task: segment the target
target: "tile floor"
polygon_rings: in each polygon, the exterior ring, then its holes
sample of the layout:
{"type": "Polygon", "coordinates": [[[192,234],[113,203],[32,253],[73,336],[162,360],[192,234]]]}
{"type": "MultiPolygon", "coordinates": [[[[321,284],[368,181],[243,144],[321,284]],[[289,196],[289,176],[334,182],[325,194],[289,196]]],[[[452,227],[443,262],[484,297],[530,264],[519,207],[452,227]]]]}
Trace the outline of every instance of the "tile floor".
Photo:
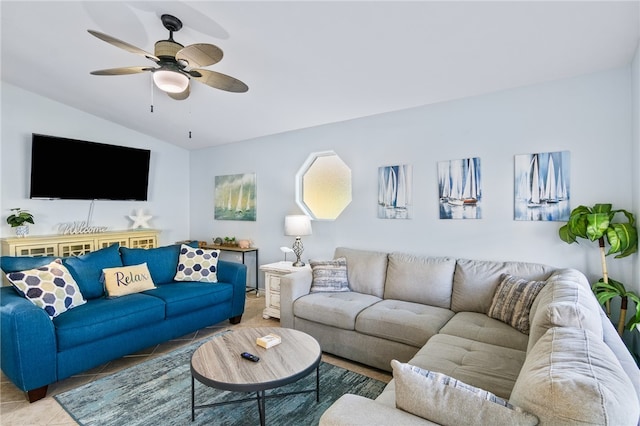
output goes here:
{"type": "MultiPolygon", "coordinates": [[[[279,319],[263,319],[264,298],[250,293],[247,297],[247,301],[244,315],[240,324],[232,325],[227,321],[201,330],[181,338],[164,343],[132,355],[113,361],[80,375],[74,376],[49,386],[47,397],[31,404],[27,401],[23,392],[18,389],[2,374],[0,381],[0,425],[5,426],[68,426],[76,424],[60,405],[55,400],[53,396],[72,388],[79,386],[149,359],[171,351],[181,346],[206,337],[222,330],[243,327],[268,326],[279,326],[279,319]]],[[[390,373],[371,368],[323,353],[323,361],[387,382],[391,379],[390,373]]]]}

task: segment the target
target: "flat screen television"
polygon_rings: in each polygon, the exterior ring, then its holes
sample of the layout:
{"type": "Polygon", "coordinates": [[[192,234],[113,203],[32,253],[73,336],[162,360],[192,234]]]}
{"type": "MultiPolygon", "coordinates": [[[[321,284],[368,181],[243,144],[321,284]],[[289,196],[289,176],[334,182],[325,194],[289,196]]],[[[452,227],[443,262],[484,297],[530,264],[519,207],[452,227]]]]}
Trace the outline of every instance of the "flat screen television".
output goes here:
{"type": "Polygon", "coordinates": [[[30,192],[30,198],[35,199],[102,200],[121,200],[146,201],[148,196],[150,150],[44,135],[33,133],[32,138],[30,192]]]}

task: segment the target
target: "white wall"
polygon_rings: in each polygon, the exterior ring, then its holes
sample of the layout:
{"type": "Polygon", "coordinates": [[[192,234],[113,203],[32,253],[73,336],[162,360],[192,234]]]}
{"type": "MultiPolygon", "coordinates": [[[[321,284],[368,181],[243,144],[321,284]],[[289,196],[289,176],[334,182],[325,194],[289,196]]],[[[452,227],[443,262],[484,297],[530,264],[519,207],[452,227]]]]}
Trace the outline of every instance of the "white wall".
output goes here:
{"type": "MultiPolygon", "coordinates": [[[[152,227],[162,230],[160,237],[162,245],[189,238],[189,194],[187,190],[189,175],[189,153],[185,150],[23,90],[15,86],[3,82],[1,86],[2,112],[0,158],[0,174],[1,186],[0,207],[1,215],[0,236],[12,236],[16,233],[5,222],[10,208],[19,207],[31,211],[35,217],[35,224],[30,226],[30,235],[58,234],[58,225],[62,223],[87,220],[91,201],[55,200],[32,200],[28,198],[29,189],[31,132],[147,149],[151,149],[149,198],[148,202],[96,201],[93,210],[92,225],[108,226],[110,230],[128,229],[133,222],[126,216],[134,214],[136,209],[141,209],[155,217],[149,222],[152,227]]],[[[112,169],[98,161],[95,166],[96,173],[107,175],[111,173],[127,173],[122,170],[112,169]]],[[[69,185],[77,184],[83,178],[68,171],[69,185]]]]}
{"type": "MultiPolygon", "coordinates": [[[[601,275],[597,245],[583,241],[578,245],[567,245],[556,236],[562,222],[530,222],[513,220],[513,193],[514,155],[537,152],[570,150],[572,207],[610,201],[617,208],[632,209],[634,194],[631,189],[632,169],[638,158],[632,157],[631,75],[630,66],[619,69],[487,95],[275,135],[239,143],[196,151],[191,153],[191,238],[210,240],[213,236],[249,238],[260,248],[260,264],[281,260],[280,246],[291,245],[292,239],[283,235],[283,218],[287,214],[300,212],[294,202],[294,175],[311,152],[333,149],[352,168],[353,201],[336,221],[313,221],[313,236],[303,237],[305,259],[331,257],[336,246],[482,259],[533,261],[583,270],[592,280],[601,275]],[[481,157],[484,213],[481,220],[439,220],[436,166],[437,161],[473,157],[481,157]],[[239,173],[257,173],[258,209],[256,222],[222,221],[213,219],[214,176],[239,173]],[[411,163],[414,173],[414,218],[410,220],[383,220],[376,217],[378,166],[411,163]]],[[[608,261],[611,277],[631,284],[633,265],[638,262],[637,254],[628,258],[608,261]]],[[[637,281],[631,287],[640,288],[637,281]]]]}

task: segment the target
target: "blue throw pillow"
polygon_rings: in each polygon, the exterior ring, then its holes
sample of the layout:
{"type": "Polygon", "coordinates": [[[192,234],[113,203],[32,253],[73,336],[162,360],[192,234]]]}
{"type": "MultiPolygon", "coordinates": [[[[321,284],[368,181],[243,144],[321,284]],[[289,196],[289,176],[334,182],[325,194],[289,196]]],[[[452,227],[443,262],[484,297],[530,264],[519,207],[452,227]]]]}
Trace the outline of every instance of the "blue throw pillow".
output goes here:
{"type": "Polygon", "coordinates": [[[104,268],[121,267],[123,265],[119,250],[119,244],[116,243],[108,247],[79,256],[70,257],[63,259],[63,264],[67,267],[79,286],[81,292],[86,299],[92,299],[104,296],[104,285],[102,281],[102,271],[104,268]]]}
{"type": "MultiPolygon", "coordinates": [[[[150,249],[121,247],[120,252],[122,256],[123,266],[131,266],[146,263],[154,283],[159,284],[173,282],[176,274],[181,245],[177,244],[165,246],[150,249]]],[[[194,247],[198,247],[197,241],[193,241],[187,245],[194,247]]]]}

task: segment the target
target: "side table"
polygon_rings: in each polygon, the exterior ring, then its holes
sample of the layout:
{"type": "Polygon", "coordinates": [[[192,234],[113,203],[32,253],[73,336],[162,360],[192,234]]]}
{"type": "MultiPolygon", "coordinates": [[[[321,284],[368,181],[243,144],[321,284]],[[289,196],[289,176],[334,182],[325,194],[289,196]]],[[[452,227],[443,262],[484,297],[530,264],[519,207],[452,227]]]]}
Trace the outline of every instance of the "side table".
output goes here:
{"type": "Polygon", "coordinates": [[[310,270],[310,266],[307,264],[302,267],[294,267],[290,261],[281,261],[274,263],[261,265],[259,269],[265,273],[265,303],[266,307],[263,311],[263,318],[268,319],[272,317],[280,319],[280,283],[281,277],[290,273],[303,270],[310,270]]]}
{"type": "Polygon", "coordinates": [[[246,265],[245,258],[246,253],[253,252],[255,253],[255,287],[251,287],[247,286],[247,292],[251,291],[255,291],[257,297],[259,292],[258,283],[258,275],[259,271],[258,266],[258,247],[242,248],[235,246],[227,246],[221,245],[207,244],[205,245],[200,245],[201,248],[210,249],[214,249],[222,251],[241,253],[242,259],[242,263],[246,265]]]}

